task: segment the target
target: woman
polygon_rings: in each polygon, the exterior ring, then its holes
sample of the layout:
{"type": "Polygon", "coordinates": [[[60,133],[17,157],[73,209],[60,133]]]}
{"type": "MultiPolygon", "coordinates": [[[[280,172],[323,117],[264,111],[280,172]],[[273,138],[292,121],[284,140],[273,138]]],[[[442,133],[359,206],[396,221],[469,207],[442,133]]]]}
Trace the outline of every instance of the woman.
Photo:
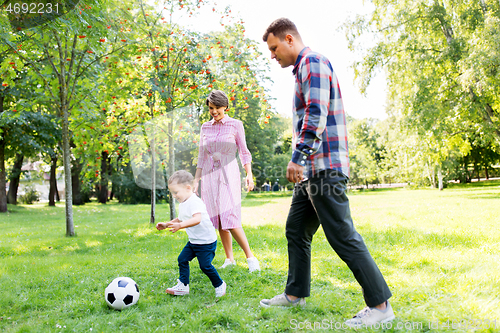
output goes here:
{"type": "Polygon", "coordinates": [[[201,125],[200,144],[194,190],[197,194],[200,178],[202,183],[201,197],[205,203],[212,222],[215,228],[219,230],[220,237],[225,251],[226,259],[221,269],[231,265],[235,265],[232,248],[232,236],[236,240],[245,253],[250,272],[260,269],[259,262],[253,255],[241,225],[241,183],[239,167],[236,158],[236,151],[239,151],[240,160],[246,172],[246,185],[250,192],[254,187],[253,177],[251,169],[251,154],[246,145],[244,129],[241,121],[231,118],[224,113],[228,110],[229,101],[225,93],[219,90],[213,90],[207,98],[206,104],[213,119],[201,125]]]}

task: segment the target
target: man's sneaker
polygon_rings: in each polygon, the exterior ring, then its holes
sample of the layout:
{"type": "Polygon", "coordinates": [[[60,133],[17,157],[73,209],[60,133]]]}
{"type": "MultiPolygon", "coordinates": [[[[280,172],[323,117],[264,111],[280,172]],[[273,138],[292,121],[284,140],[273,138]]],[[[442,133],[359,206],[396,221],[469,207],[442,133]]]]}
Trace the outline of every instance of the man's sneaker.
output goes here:
{"type": "Polygon", "coordinates": [[[218,286],[220,287],[215,288],[215,291],[216,297],[221,297],[225,295],[226,294],[226,290],[227,286],[225,282],[223,281],[222,285],[218,286]]]}
{"type": "Polygon", "coordinates": [[[299,298],[294,301],[291,301],[285,293],[273,297],[272,299],[264,299],[260,301],[260,305],[263,307],[271,307],[275,306],[286,307],[299,306],[303,306],[307,303],[306,302],[304,298],[299,298]]]}
{"type": "Polygon", "coordinates": [[[259,261],[254,257],[247,259],[248,267],[250,272],[256,271],[260,271],[260,268],[259,261]]]}
{"type": "Polygon", "coordinates": [[[221,266],[219,267],[222,269],[232,265],[236,265],[236,264],[234,260],[231,261],[230,259],[226,258],[224,264],[221,266]]]}
{"type": "Polygon", "coordinates": [[[392,321],[395,317],[394,313],[389,301],[386,302],[387,306],[385,310],[380,310],[375,308],[369,307],[365,308],[359,312],[351,319],[346,321],[346,325],[352,328],[370,327],[377,323],[384,323],[392,321]]]}
{"type": "Polygon", "coordinates": [[[174,286],[170,288],[166,289],[166,293],[173,295],[184,295],[189,294],[189,283],[187,286],[178,279],[177,281],[178,281],[177,285],[174,286]]]}

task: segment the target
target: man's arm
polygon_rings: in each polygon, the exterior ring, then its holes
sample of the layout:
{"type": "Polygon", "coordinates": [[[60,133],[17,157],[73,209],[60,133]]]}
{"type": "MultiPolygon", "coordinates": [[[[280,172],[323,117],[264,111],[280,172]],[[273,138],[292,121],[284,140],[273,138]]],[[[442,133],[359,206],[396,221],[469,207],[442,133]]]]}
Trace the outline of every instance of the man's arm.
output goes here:
{"type": "Polygon", "coordinates": [[[301,96],[303,99],[305,109],[301,127],[296,139],[296,146],[295,150],[292,154],[291,162],[304,166],[307,158],[318,150],[322,142],[322,134],[326,127],[330,100],[330,88],[332,76],[332,71],[326,63],[317,57],[309,57],[304,60],[306,62],[301,67],[298,74],[302,92],[301,96]]]}

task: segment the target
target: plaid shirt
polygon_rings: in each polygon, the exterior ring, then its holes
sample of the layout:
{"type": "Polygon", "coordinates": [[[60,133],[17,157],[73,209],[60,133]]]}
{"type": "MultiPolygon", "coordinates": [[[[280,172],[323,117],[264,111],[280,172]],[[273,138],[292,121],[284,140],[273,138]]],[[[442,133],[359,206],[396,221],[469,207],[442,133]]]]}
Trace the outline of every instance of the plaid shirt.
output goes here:
{"type": "Polygon", "coordinates": [[[350,177],[349,167],[348,146],[346,120],[339,85],[336,76],[328,59],[306,47],[300,53],[292,70],[295,77],[295,91],[293,113],[293,141],[292,145],[293,151],[291,161],[305,167],[304,177],[310,178],[320,171],[329,169],[341,171],[345,176],[350,177]]]}

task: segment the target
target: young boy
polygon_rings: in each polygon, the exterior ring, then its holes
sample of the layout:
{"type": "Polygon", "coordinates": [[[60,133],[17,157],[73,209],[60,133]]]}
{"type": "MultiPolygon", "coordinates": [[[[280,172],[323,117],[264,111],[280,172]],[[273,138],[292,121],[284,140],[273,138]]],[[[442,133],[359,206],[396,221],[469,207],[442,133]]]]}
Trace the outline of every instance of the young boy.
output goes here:
{"type": "Polygon", "coordinates": [[[205,205],[201,199],[193,192],[193,181],[194,177],[187,171],[181,170],[174,173],[168,180],[168,187],[175,199],[180,202],[179,209],[179,217],[169,222],[157,223],[156,228],[162,230],[167,228],[174,233],[181,229],[186,229],[189,240],[178,257],[179,273],[179,277],[177,285],[167,289],[166,292],[173,295],[185,295],[189,293],[189,262],[196,257],[197,258],[201,269],[209,278],[215,288],[216,297],[220,297],[226,294],[226,284],[220,277],[216,269],[212,264],[215,254],[217,239],[215,229],[210,219],[205,205]]]}

